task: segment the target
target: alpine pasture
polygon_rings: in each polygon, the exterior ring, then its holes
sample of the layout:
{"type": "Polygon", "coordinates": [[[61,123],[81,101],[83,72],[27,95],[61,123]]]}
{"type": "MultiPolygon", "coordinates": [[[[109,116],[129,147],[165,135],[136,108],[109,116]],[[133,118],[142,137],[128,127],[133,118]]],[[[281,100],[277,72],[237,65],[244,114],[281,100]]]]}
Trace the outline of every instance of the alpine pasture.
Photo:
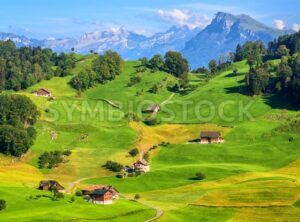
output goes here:
{"type": "MultiPolygon", "coordinates": [[[[94,55],[80,56],[70,76],[46,80],[20,93],[30,97],[39,109],[41,116],[35,127],[38,133],[35,143],[23,159],[0,156],[0,197],[7,201],[7,209],[0,213],[0,221],[145,221],[155,216],[157,210],[164,212],[158,221],[184,221],[187,217],[195,221],[276,221],[298,221],[300,212],[300,148],[299,133],[280,130],[281,126],[292,120],[299,119],[299,113],[283,98],[272,96],[257,96],[251,97],[243,94],[243,79],[249,68],[245,61],[234,63],[230,69],[207,81],[201,76],[190,74],[191,82],[199,87],[185,96],[167,91],[167,85],[177,80],[165,72],[150,72],[136,73],[135,66],[140,63],[136,61],[126,62],[124,72],[114,80],[103,85],[98,85],[80,94],[70,87],[68,83],[73,75],[91,64],[94,55]],[[109,184],[117,187],[123,197],[111,205],[107,206],[89,204],[77,196],[74,202],[69,201],[74,194],[67,194],[63,200],[54,201],[49,197],[50,193],[35,190],[41,179],[56,179],[72,192],[82,184],[109,184]],[[168,144],[149,151],[151,171],[140,176],[121,179],[102,167],[108,159],[127,165],[132,164],[137,158],[128,155],[128,151],[136,147],[142,153],[163,142],[168,144]],[[161,105],[162,109],[156,116],[163,122],[155,126],[148,126],[141,122],[129,122],[124,116],[129,112],[134,111],[153,103],[161,105]],[[73,150],[69,160],[52,169],[38,169],[38,158],[44,151],[73,150]],[[203,130],[219,130],[226,140],[224,144],[187,144],[192,140],[197,139],[203,130]],[[37,88],[47,88],[54,94],[55,100],[33,96],[31,92],[37,88]],[[141,75],[141,82],[129,87],[130,78],[136,75],[141,75]],[[163,88],[155,94],[148,91],[156,83],[162,84],[163,88]],[[203,104],[199,106],[200,101],[209,101],[215,108],[215,114],[210,119],[211,106],[203,104]],[[194,177],[197,172],[201,172],[207,177],[200,181],[194,177]],[[137,193],[141,198],[137,201],[130,201],[137,193]],[[238,69],[238,75],[233,75],[233,69],[238,69]]],[[[137,113],[142,120],[146,118],[147,114],[137,113]]]]}

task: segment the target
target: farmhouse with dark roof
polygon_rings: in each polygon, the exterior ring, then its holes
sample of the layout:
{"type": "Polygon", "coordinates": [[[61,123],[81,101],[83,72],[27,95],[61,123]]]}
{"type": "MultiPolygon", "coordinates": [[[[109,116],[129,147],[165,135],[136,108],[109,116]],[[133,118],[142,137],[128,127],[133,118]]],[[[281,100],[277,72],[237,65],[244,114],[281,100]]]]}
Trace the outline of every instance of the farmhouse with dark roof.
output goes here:
{"type": "Polygon", "coordinates": [[[224,138],[221,137],[221,133],[217,131],[203,131],[202,133],[201,131],[200,138],[200,143],[203,144],[222,143],[224,142],[224,138]]]}
{"type": "Polygon", "coordinates": [[[52,93],[48,90],[44,88],[41,88],[37,90],[32,92],[32,94],[37,96],[44,97],[52,97],[52,93]]]}

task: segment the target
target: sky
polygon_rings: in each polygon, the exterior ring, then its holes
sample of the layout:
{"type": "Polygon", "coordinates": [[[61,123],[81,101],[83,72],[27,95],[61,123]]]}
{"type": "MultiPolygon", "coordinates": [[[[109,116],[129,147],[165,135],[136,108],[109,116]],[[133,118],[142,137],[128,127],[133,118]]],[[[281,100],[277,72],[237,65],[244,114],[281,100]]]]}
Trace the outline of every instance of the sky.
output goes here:
{"type": "Polygon", "coordinates": [[[181,26],[188,25],[191,29],[196,27],[203,28],[209,24],[217,12],[221,11],[236,14],[247,14],[260,21],[270,26],[280,29],[289,29],[300,30],[300,7],[299,0],[262,0],[258,1],[232,0],[126,0],[0,0],[1,5],[0,10],[0,32],[9,32],[19,34],[38,39],[53,38],[78,37],[87,32],[101,31],[109,29],[122,27],[148,36],[156,32],[164,31],[174,25],[181,26]]]}

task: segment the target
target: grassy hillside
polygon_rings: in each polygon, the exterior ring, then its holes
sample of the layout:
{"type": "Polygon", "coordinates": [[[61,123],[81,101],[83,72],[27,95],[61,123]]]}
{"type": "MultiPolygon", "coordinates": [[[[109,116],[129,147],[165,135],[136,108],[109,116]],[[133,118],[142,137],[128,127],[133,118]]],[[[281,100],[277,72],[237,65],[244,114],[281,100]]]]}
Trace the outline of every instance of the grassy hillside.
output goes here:
{"type": "Polygon", "coordinates": [[[91,220],[98,221],[144,221],[154,216],[155,212],[150,206],[158,208],[165,213],[158,221],[296,221],[299,214],[300,184],[300,140],[299,132],[281,128],[299,117],[299,113],[281,98],[270,96],[262,96],[250,97],[243,94],[243,80],[248,68],[245,62],[234,63],[231,69],[222,73],[208,82],[201,76],[191,74],[190,79],[198,88],[187,95],[173,94],[166,89],[167,84],[173,84],[176,80],[167,73],[147,71],[139,74],[135,72],[136,61],[126,62],[124,72],[114,80],[104,85],[98,85],[79,95],[67,84],[73,75],[91,64],[93,56],[81,57],[70,76],[44,81],[21,93],[30,97],[37,105],[41,113],[40,119],[36,126],[38,136],[34,145],[26,156],[20,160],[8,157],[0,156],[0,197],[6,200],[8,204],[7,210],[0,212],[0,221],[37,221],[41,219],[53,221],[66,221],[70,220],[83,221],[91,220]],[[79,196],[73,204],[69,202],[71,195],[67,195],[63,201],[53,201],[48,197],[49,193],[40,192],[35,189],[40,179],[57,179],[67,188],[72,188],[73,183],[79,180],[86,184],[112,184],[124,195],[131,198],[137,193],[141,195],[140,203],[122,199],[109,206],[96,206],[86,203],[79,196]],[[142,153],[162,142],[168,142],[170,145],[160,147],[150,152],[151,172],[140,176],[123,179],[116,178],[114,174],[101,167],[108,159],[131,165],[137,158],[129,157],[128,151],[136,146],[142,153]],[[147,115],[138,112],[140,106],[145,108],[148,104],[160,104],[163,110],[157,114],[163,124],[151,127],[139,122],[129,122],[123,118],[127,112],[136,112],[143,120],[147,115]],[[67,162],[54,169],[39,169],[37,162],[39,155],[46,151],[62,150],[71,149],[73,153],[67,162]],[[225,138],[225,144],[208,145],[186,144],[191,140],[197,139],[201,130],[219,130],[225,138]],[[56,98],[51,101],[31,95],[30,92],[41,87],[51,90],[56,98]],[[140,74],[142,81],[128,88],[129,78],[140,74]],[[156,94],[149,92],[150,87],[159,83],[165,86],[156,94]],[[203,181],[195,180],[196,172],[202,172],[207,176],[203,181]],[[238,76],[233,75],[233,69],[238,69],[238,76]],[[36,195],[47,195],[37,199],[36,195]],[[209,116],[212,112],[216,115],[209,116]]]}

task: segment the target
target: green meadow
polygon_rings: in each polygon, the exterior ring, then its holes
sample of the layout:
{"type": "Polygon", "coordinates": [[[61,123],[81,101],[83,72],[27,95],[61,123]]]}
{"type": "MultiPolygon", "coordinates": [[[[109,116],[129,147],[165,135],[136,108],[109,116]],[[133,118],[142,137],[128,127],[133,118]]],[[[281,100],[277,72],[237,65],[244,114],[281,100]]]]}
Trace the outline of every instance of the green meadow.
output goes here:
{"type": "Polygon", "coordinates": [[[201,221],[205,222],[240,221],[262,222],[267,221],[299,221],[300,209],[300,137],[298,132],[279,130],[285,125],[299,117],[299,112],[292,107],[285,98],[271,96],[258,96],[250,97],[244,94],[244,85],[243,80],[249,68],[245,61],[233,64],[232,68],[207,81],[202,75],[189,74],[192,84],[198,87],[187,95],[169,92],[166,88],[176,82],[175,78],[164,72],[153,72],[136,73],[137,60],[126,62],[124,72],[114,80],[104,85],[98,85],[80,94],[71,88],[68,83],[72,77],[92,63],[93,55],[78,57],[77,65],[67,77],[58,77],[42,82],[20,93],[29,96],[37,106],[41,114],[38,122],[35,126],[38,133],[37,138],[29,153],[20,160],[0,155],[0,199],[5,199],[8,207],[0,213],[0,221],[145,221],[155,216],[155,209],[164,212],[157,221],[201,221]],[[77,196],[74,202],[69,201],[74,194],[67,194],[63,200],[57,201],[52,200],[51,193],[35,190],[40,179],[56,179],[69,189],[75,181],[85,184],[107,184],[115,186],[124,197],[107,206],[96,206],[88,203],[77,196]],[[135,147],[142,151],[162,142],[170,142],[168,146],[161,146],[150,152],[150,172],[139,176],[122,179],[116,178],[115,174],[101,167],[108,160],[116,161],[125,165],[133,163],[136,159],[129,156],[128,151],[135,147]],[[123,116],[129,112],[136,112],[143,119],[147,117],[138,110],[154,103],[163,106],[157,117],[163,122],[156,126],[147,126],[141,122],[131,124],[123,116]],[[66,162],[53,169],[39,169],[37,161],[41,153],[56,150],[72,150],[72,154],[66,162]],[[225,139],[225,143],[211,145],[189,144],[187,142],[198,138],[201,130],[220,130],[225,139]],[[32,91],[40,88],[48,88],[56,98],[52,100],[31,95],[32,91]],[[141,82],[129,87],[130,78],[136,75],[141,75],[141,82]],[[165,86],[156,94],[150,92],[151,87],[159,83],[165,86]],[[201,182],[194,177],[200,171],[206,176],[201,182]],[[137,201],[130,201],[137,193],[142,197],[137,201]],[[237,76],[232,73],[234,69],[238,70],[237,76]]]}

